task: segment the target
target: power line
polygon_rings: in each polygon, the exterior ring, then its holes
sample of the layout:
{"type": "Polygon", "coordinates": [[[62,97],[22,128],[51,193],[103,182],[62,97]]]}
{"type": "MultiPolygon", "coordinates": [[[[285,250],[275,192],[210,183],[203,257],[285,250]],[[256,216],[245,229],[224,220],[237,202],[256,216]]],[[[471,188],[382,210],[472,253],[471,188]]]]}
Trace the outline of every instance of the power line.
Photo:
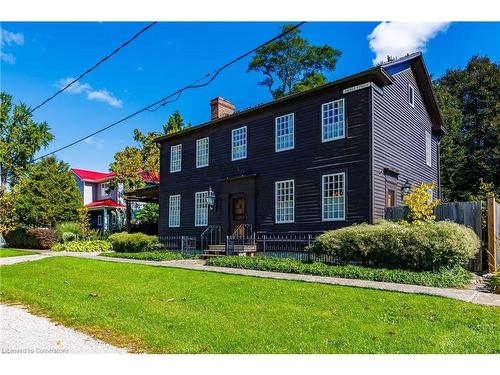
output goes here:
{"type": "Polygon", "coordinates": [[[203,87],[209,85],[224,69],[246,57],[259,49],[291,32],[305,24],[305,20],[290,28],[255,48],[232,60],[188,85],[149,105],[138,110],[129,115],[102,128],[88,135],[74,141],[51,152],[32,160],[34,162],[73,146],[89,138],[107,130],[147,110],[153,112],[160,108],[179,99],[183,92],[189,89],[194,89],[203,87]],[[167,100],[175,96],[174,100],[167,100]],[[200,82],[206,79],[206,82],[200,83],[200,82]]]}
{"type": "Polygon", "coordinates": [[[139,31],[133,36],[125,42],[123,43],[112,52],[98,61],[95,65],[88,69],[83,73],[75,79],[70,82],[65,86],[31,110],[30,113],[32,113],[53,99],[58,95],[67,89],[78,81],[85,76],[97,68],[97,67],[117,53],[123,48],[125,47],[133,41],[143,33],[156,24],[158,22],[154,21],[156,22],[152,22],[145,27],[139,31]]]}

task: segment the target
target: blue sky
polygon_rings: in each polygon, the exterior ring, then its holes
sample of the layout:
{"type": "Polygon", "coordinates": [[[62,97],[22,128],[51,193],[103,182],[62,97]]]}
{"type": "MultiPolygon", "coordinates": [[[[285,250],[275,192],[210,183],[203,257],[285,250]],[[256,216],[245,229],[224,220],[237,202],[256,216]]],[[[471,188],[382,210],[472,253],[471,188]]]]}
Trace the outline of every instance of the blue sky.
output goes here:
{"type": "MultiPolygon", "coordinates": [[[[45,152],[55,149],[121,118],[177,89],[276,35],[281,23],[174,23],[162,22],[153,27],[103,65],[84,78],[79,86],[70,93],[64,93],[34,113],[36,121],[47,121],[56,138],[45,152]]],[[[23,23],[3,22],[2,29],[1,89],[13,95],[15,103],[22,101],[34,107],[55,91],[62,80],[78,75],[143,27],[146,23],[41,23],[37,22],[23,23]]],[[[378,53],[380,58],[388,53],[395,55],[422,49],[430,73],[437,78],[449,68],[462,68],[473,54],[487,55],[495,61],[500,61],[500,23],[402,24],[354,22],[311,23],[302,26],[302,35],[314,44],[329,44],[343,52],[335,71],[326,75],[330,81],[371,67],[378,53]],[[369,34],[373,39],[370,47],[369,34]]],[[[195,125],[210,120],[209,101],[218,95],[232,101],[239,110],[271,99],[267,89],[256,84],[261,77],[255,73],[246,73],[249,56],[223,72],[210,86],[184,93],[178,102],[152,113],[146,112],[82,143],[59,153],[58,157],[75,167],[99,170],[107,170],[115,152],[133,142],[132,135],[134,127],[146,131],[159,130],[173,110],[180,110],[186,121],[195,125]]]]}

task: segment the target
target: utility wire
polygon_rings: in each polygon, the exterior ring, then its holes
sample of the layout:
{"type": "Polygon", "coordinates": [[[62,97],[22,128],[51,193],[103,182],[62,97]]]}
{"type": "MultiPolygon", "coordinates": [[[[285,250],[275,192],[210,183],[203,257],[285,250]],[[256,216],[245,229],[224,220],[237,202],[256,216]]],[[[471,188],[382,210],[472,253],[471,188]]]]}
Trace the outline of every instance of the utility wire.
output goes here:
{"type": "Polygon", "coordinates": [[[30,109],[30,113],[32,113],[53,99],[58,95],[67,89],[78,81],[85,76],[94,70],[100,65],[109,59],[123,48],[125,47],[137,38],[143,33],[156,24],[158,22],[154,21],[156,22],[152,22],[145,27],[139,31],[130,39],[123,43],[112,52],[100,60],[93,66],[87,70],[75,79],[70,82],[58,91],[31,110],[30,109]]]}
{"type": "Polygon", "coordinates": [[[166,105],[179,99],[183,92],[189,89],[194,89],[203,87],[209,85],[224,69],[246,57],[266,45],[273,42],[278,39],[300,27],[306,22],[304,21],[299,23],[287,30],[255,48],[232,60],[188,85],[151,104],[136,111],[131,114],[100,129],[94,132],[76,140],[49,153],[32,160],[34,162],[73,146],[89,138],[107,130],[141,113],[145,111],[149,111],[153,112],[166,105]],[[167,100],[175,96],[175,99],[169,101],[167,100]],[[200,83],[200,82],[206,79],[206,82],[200,83]]]}

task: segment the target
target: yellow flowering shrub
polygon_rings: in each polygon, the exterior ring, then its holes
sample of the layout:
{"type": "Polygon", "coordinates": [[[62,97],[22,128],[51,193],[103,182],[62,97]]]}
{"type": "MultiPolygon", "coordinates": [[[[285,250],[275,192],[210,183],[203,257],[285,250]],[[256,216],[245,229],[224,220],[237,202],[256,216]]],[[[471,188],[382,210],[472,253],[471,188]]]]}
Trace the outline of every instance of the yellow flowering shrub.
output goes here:
{"type": "Polygon", "coordinates": [[[435,184],[423,182],[418,186],[414,186],[413,191],[409,194],[408,194],[403,198],[403,202],[408,206],[409,212],[409,220],[416,225],[424,222],[432,222],[436,220],[434,213],[434,208],[440,203],[440,199],[433,199],[433,198],[429,191],[433,189],[435,184]]]}

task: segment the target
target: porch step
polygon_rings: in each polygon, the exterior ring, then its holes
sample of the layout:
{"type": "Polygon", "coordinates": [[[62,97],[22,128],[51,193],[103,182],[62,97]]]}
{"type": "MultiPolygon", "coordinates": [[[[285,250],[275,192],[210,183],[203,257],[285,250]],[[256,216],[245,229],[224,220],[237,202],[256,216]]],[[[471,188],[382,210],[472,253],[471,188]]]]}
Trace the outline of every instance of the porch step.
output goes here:
{"type": "Polygon", "coordinates": [[[205,251],[213,252],[216,251],[221,252],[225,252],[226,248],[226,245],[224,244],[217,244],[213,245],[209,245],[209,249],[205,251]]]}

